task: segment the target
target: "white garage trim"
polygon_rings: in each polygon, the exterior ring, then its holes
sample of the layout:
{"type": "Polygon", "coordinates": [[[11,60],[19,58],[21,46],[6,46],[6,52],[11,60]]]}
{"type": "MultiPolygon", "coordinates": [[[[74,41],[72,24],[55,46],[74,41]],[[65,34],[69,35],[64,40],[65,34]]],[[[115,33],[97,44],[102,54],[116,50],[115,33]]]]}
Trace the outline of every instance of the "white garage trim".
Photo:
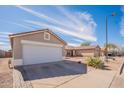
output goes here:
{"type": "Polygon", "coordinates": [[[15,59],[17,60],[13,59],[12,62],[14,66],[19,66],[23,65],[23,60],[21,59],[15,59]]]}
{"type": "Polygon", "coordinates": [[[44,63],[52,62],[61,61],[63,59],[62,52],[62,47],[47,46],[39,45],[34,45],[36,44],[33,45],[23,44],[23,62],[24,64],[23,65],[37,64],[44,63]]]}
{"type": "Polygon", "coordinates": [[[21,43],[24,44],[39,45],[50,46],[59,47],[63,47],[63,45],[59,44],[55,44],[47,43],[39,42],[26,40],[21,40],[21,43]]]}
{"type": "Polygon", "coordinates": [[[63,60],[62,49],[63,45],[59,44],[55,44],[49,43],[39,42],[24,40],[21,41],[22,45],[22,52],[23,50],[22,54],[23,52],[22,56],[23,55],[22,57],[23,61],[23,65],[37,64],[42,63],[46,63],[59,61],[63,60]]]}

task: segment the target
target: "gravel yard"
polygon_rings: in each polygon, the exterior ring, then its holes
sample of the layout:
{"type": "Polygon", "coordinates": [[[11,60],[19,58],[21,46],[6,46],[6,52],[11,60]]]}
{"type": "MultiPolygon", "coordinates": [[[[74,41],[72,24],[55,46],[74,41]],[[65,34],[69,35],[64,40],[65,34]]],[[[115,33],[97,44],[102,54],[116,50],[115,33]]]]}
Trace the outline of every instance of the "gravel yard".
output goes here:
{"type": "Polygon", "coordinates": [[[8,60],[10,59],[6,58],[0,58],[0,88],[12,88],[13,86],[13,79],[12,75],[13,77],[12,71],[13,70],[9,69],[8,64],[8,60]]]}

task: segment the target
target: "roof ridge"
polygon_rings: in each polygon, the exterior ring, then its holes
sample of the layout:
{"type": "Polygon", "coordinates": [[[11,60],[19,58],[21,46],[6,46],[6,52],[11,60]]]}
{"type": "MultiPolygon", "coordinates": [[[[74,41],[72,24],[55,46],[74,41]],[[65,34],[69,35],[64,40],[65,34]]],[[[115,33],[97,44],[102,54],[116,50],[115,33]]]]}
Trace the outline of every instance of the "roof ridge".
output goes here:
{"type": "Polygon", "coordinates": [[[22,34],[22,36],[26,34],[30,34],[34,33],[43,32],[45,31],[53,35],[58,39],[65,44],[67,44],[64,40],[54,33],[52,30],[48,29],[40,29],[42,30],[37,30],[25,32],[18,33],[9,35],[10,38],[17,37],[17,36],[21,36],[22,34]]]}
{"type": "Polygon", "coordinates": [[[9,34],[9,36],[13,36],[16,35],[29,33],[41,31],[48,30],[50,29],[38,29],[40,30],[35,30],[22,32],[17,33],[13,34],[9,34]]]}

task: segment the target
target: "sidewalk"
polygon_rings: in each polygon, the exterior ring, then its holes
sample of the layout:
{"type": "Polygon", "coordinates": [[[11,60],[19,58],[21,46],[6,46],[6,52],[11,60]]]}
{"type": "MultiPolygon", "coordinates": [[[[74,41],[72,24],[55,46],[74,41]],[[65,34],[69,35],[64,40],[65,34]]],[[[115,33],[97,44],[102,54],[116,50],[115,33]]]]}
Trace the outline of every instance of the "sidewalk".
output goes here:
{"type": "Polygon", "coordinates": [[[124,72],[123,74],[117,77],[113,82],[111,86],[111,88],[124,88],[124,72]]]}
{"type": "MultiPolygon", "coordinates": [[[[112,82],[112,81],[117,73],[119,67],[120,67],[122,59],[117,59],[117,62],[115,63],[116,62],[112,63],[107,63],[108,69],[109,70],[98,70],[100,69],[90,71],[90,72],[84,75],[82,75],[79,77],[77,77],[77,78],[62,85],[58,86],[60,88],[106,88],[110,87],[110,86],[112,82]]],[[[124,79],[123,80],[124,82],[124,79]]]]}
{"type": "Polygon", "coordinates": [[[85,88],[105,88],[109,87],[110,84],[113,78],[116,73],[116,71],[111,71],[105,70],[107,71],[103,70],[95,70],[91,71],[87,74],[86,75],[82,75],[79,77],[69,82],[59,86],[58,87],[70,88],[68,87],[73,88],[82,88],[80,87],[85,88]]]}
{"type": "Polygon", "coordinates": [[[116,76],[112,83],[113,84],[109,87],[114,88],[124,88],[124,67],[123,65],[122,72],[122,73],[116,76]]]}

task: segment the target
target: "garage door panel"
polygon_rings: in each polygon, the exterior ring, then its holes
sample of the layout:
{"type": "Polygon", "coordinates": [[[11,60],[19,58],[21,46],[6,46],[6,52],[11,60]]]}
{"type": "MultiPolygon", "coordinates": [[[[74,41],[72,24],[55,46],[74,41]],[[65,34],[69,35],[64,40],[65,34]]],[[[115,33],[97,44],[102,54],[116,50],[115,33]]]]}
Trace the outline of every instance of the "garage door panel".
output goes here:
{"type": "Polygon", "coordinates": [[[33,64],[43,63],[50,62],[58,61],[62,60],[62,48],[60,47],[48,46],[34,45],[27,45],[29,44],[25,45],[27,44],[23,45],[23,55],[24,65],[33,64]]]}

